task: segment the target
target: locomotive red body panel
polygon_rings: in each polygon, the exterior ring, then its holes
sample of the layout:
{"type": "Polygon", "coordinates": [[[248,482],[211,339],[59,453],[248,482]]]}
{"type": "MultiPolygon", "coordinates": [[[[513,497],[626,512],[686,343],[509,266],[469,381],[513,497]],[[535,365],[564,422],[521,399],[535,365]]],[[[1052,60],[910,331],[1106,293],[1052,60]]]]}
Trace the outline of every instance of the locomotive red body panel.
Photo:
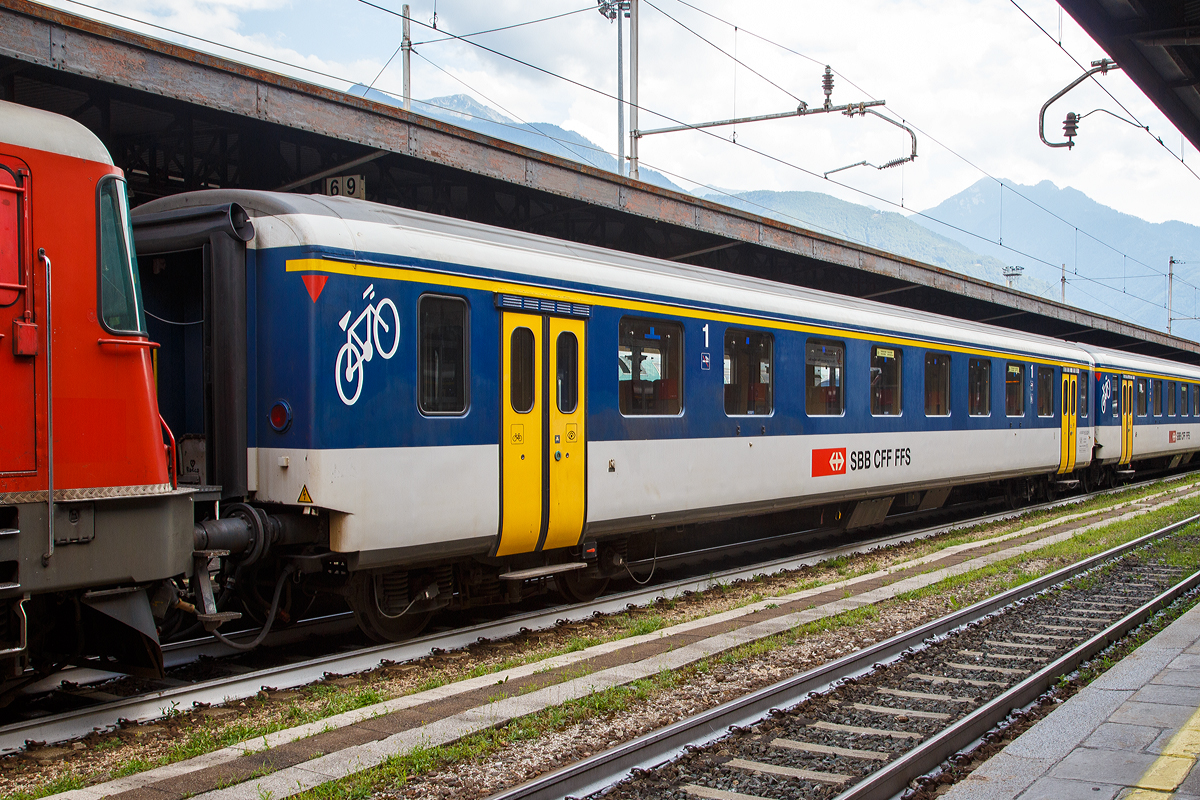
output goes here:
{"type": "Polygon", "coordinates": [[[100,187],[103,178],[122,175],[88,131],[60,117],[19,108],[18,115],[39,117],[30,135],[46,130],[48,117],[57,128],[72,126],[97,145],[89,154],[86,140],[72,143],[68,130],[57,138],[69,143],[52,150],[53,142],[28,147],[8,134],[0,142],[0,336],[0,451],[0,494],[46,492],[48,480],[47,353],[53,358],[54,490],[71,500],[112,492],[112,487],[138,487],[138,491],[169,491],[168,467],[159,423],[151,350],[144,335],[106,330],[98,313],[100,271],[98,267],[100,187]],[[54,337],[47,348],[46,269],[38,250],[50,259],[54,337]]]}

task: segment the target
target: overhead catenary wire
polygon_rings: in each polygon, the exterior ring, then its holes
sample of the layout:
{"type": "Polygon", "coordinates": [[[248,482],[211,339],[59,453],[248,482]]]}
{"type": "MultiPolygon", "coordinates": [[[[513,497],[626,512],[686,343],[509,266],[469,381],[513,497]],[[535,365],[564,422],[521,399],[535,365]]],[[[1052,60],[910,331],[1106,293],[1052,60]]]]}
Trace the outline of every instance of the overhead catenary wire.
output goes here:
{"type": "MultiPolygon", "coordinates": [[[[1162,277],[1166,277],[1166,271],[1160,270],[1155,267],[1127,254],[1118,248],[1086,230],[1081,229],[1078,225],[1069,221],[1056,212],[1046,207],[1017,189],[1012,184],[1003,184],[1003,181],[941,141],[914,123],[906,117],[901,117],[904,123],[920,133],[940,147],[953,155],[961,161],[1002,186],[1001,193],[1005,187],[1012,193],[1073,229],[1077,235],[1081,232],[1091,240],[1115,253],[1131,260],[1147,268],[1156,272],[1162,277]]],[[[780,49],[809,61],[814,64],[821,65],[822,61],[778,42],[749,30],[742,26],[710,12],[696,5],[688,0],[674,0],[677,2],[724,25],[735,28],[744,34],[750,36],[780,49]]],[[[874,95],[860,86],[844,74],[834,69],[834,74],[865,95],[870,99],[875,99],[874,95]]],[[[994,241],[971,233],[971,234],[991,243],[1007,248],[1002,241],[994,241]]],[[[1113,97],[1114,101],[1135,120],[1137,119],[1128,109],[1113,97]]],[[[961,229],[933,217],[933,221],[961,231],[961,229]]],[[[1129,122],[1129,120],[1123,120],[1135,127],[1146,128],[1139,122],[1129,122]]],[[[1195,284],[1176,276],[1176,280],[1191,285],[1195,288],[1195,284]]],[[[1120,119],[1120,117],[1105,109],[1098,109],[1095,111],[1103,111],[1120,119]]],[[[895,108],[888,108],[884,111],[899,114],[895,108]]],[[[1078,65],[1080,63],[1072,56],[1072,60],[1078,65]]],[[[1154,137],[1161,145],[1162,141],[1154,137]]],[[[901,201],[900,208],[905,207],[901,201]]],[[[1076,255],[1078,250],[1076,241],[1076,255]]],[[[1193,171],[1189,167],[1189,172],[1193,171]]],[[[1093,111],[1088,113],[1097,113],[1093,111]]]]}
{"type": "MultiPolygon", "coordinates": [[[[342,83],[356,85],[359,81],[354,81],[319,70],[295,64],[276,58],[252,52],[236,47],[182,32],[168,27],[97,7],[77,0],[67,0],[67,2],[112,16],[180,36],[250,56],[323,77],[342,83]]],[[[890,199],[840,181],[826,177],[801,165],[791,162],[786,159],[765,152],[749,146],[741,142],[731,142],[727,139],[707,131],[699,131],[716,139],[733,145],[770,161],[818,179],[822,179],[853,192],[891,207],[902,208],[904,207],[890,199]]],[[[449,33],[443,30],[439,30],[446,38],[461,41],[467,44],[490,53],[503,59],[511,61],[543,74],[612,100],[617,99],[609,93],[554,72],[545,68],[479,43],[471,41],[465,36],[449,33]]],[[[1035,262],[1052,267],[1057,266],[1046,260],[993,240],[987,237],[953,224],[931,217],[923,212],[914,212],[916,215],[976,239],[1000,246],[1006,250],[1035,262]]],[[[810,227],[828,231],[844,239],[855,241],[853,237],[807,222],[791,215],[785,215],[810,227]]],[[[400,13],[366,0],[356,0],[358,2],[394,16],[401,16],[400,13]]],[[[668,115],[639,105],[640,109],[676,124],[686,124],[668,115]]],[[[712,188],[701,182],[697,182],[684,176],[669,172],[658,166],[651,167],[661,172],[707,188],[712,188]]],[[[565,145],[571,144],[582,147],[576,143],[569,143],[543,133],[540,134],[551,140],[561,142],[565,145]]],[[[750,204],[767,210],[774,214],[783,213],[757,203],[750,204]]],[[[434,27],[413,18],[411,23],[432,29],[434,27]]],[[[1123,255],[1127,255],[1098,239],[1089,236],[1089,237],[1123,255]]],[[[1197,288],[1193,283],[1177,277],[1177,281],[1197,288]]],[[[953,153],[954,151],[942,144],[932,137],[929,137],[947,150],[953,153]]],[[[719,190],[715,190],[719,193],[732,197],[738,196],[719,190]]],[[[1151,305],[1158,305],[1138,297],[1137,299],[1151,305]]],[[[1150,269],[1154,269],[1143,262],[1133,259],[1150,269]]],[[[600,148],[586,148],[608,153],[600,148]]],[[[444,109],[457,113],[462,113],[455,109],[444,109]]],[[[1033,201],[1028,201],[1041,208],[1043,207],[1033,201]]],[[[857,87],[853,82],[847,79],[848,83],[857,87]]],[[[975,167],[985,174],[989,174],[980,168],[975,167]]],[[[748,35],[764,38],[748,32],[748,35]]],[[[819,63],[809,57],[804,56],[815,63],[819,63]]],[[[798,52],[788,48],[784,48],[794,53],[798,52]]],[[[426,103],[432,107],[442,107],[426,103]]],[[[969,163],[964,157],[958,156],[969,163]]],[[[1078,277],[1085,280],[1084,276],[1078,277]]],[[[627,106],[633,104],[627,102],[627,106]]],[[[1050,213],[1048,209],[1042,208],[1050,213]]],[[[475,116],[467,114],[466,116],[475,116]]]]}

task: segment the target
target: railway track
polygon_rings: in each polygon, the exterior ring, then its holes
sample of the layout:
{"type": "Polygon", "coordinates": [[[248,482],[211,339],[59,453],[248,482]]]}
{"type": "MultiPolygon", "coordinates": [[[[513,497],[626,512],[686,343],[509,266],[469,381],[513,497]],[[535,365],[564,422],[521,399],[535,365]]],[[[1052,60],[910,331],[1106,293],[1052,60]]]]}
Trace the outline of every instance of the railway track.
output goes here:
{"type": "Polygon", "coordinates": [[[722,705],[496,795],[490,800],[545,800],[602,795],[607,800],[758,800],[768,798],[853,800],[892,797],[1006,718],[1012,711],[1029,705],[1053,684],[1181,596],[1200,586],[1200,572],[1185,576],[1180,569],[1147,556],[1148,546],[1183,531],[1200,519],[1199,514],[863,650],[722,705]]]}
{"type": "MultiPolygon", "coordinates": [[[[259,669],[233,668],[226,674],[197,682],[156,684],[131,696],[118,698],[104,691],[87,691],[85,682],[109,680],[112,674],[75,670],[55,677],[73,681],[69,691],[79,707],[12,721],[0,727],[0,754],[20,750],[27,740],[54,742],[83,736],[95,729],[109,729],[124,720],[145,721],[161,717],[170,709],[221,703],[254,695],[264,687],[289,688],[317,681],[331,673],[346,674],[372,669],[382,662],[402,662],[426,656],[432,651],[451,651],[485,640],[500,639],[599,614],[617,613],[632,607],[648,605],[661,598],[787,570],[941,534],[954,529],[992,522],[1049,508],[1067,507],[1113,491],[1109,490],[1010,511],[956,520],[949,523],[885,535],[805,553],[675,580],[667,580],[604,596],[591,603],[551,607],[433,633],[400,643],[349,649],[344,645],[336,651],[314,658],[288,661],[259,669]]],[[[343,633],[354,626],[348,613],[309,621],[279,632],[269,644],[282,645],[302,641],[305,635],[343,633]]],[[[232,652],[220,643],[208,637],[165,647],[168,664],[186,665],[204,656],[219,658],[232,652]]],[[[811,531],[804,534],[814,539],[832,535],[833,531],[811,531]]],[[[251,638],[257,631],[249,630],[237,635],[251,638]]]]}

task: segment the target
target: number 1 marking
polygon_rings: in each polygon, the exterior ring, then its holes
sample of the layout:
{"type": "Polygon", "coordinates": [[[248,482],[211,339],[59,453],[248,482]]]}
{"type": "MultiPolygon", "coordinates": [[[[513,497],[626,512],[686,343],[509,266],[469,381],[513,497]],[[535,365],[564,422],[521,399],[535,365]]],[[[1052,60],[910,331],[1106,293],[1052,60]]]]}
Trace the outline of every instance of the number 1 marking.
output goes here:
{"type": "Polygon", "coordinates": [[[704,347],[707,348],[709,347],[709,324],[706,323],[702,329],[704,333],[704,347]]]}

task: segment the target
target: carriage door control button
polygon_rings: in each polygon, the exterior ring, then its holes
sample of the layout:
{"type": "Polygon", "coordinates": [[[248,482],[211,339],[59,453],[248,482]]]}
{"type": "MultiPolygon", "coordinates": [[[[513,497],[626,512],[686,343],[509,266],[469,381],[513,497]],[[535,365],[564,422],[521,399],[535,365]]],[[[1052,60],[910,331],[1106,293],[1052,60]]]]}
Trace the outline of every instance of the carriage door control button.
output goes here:
{"type": "Polygon", "coordinates": [[[562,457],[562,452],[560,451],[556,451],[555,456],[555,460],[557,461],[561,461],[562,457]]]}

